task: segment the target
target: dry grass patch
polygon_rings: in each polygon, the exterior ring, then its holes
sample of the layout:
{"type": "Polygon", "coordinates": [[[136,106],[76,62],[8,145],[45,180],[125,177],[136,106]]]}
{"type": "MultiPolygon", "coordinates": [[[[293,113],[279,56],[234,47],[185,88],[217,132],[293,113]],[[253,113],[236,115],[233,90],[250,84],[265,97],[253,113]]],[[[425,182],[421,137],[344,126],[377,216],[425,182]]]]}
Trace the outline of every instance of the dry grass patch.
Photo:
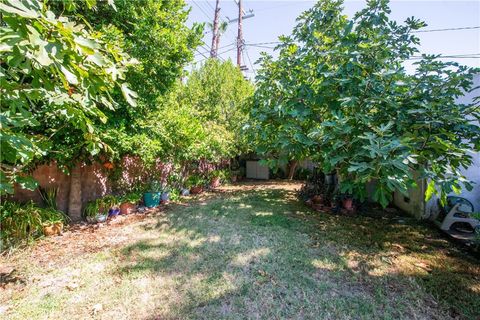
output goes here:
{"type": "Polygon", "coordinates": [[[420,319],[475,318],[479,316],[479,262],[470,258],[446,241],[435,231],[408,220],[402,222],[394,217],[379,219],[368,217],[341,217],[311,212],[294,198],[294,190],[299,184],[277,182],[266,184],[253,183],[228,187],[214,194],[204,195],[187,204],[175,205],[165,211],[127,223],[87,232],[77,232],[63,239],[47,240],[27,250],[2,259],[2,263],[15,267],[18,278],[0,290],[1,316],[7,319],[54,319],[67,317],[71,319],[99,318],[104,319],[237,319],[253,318],[272,319],[282,318],[333,319],[420,319]],[[45,246],[55,253],[45,258],[45,246]]]}

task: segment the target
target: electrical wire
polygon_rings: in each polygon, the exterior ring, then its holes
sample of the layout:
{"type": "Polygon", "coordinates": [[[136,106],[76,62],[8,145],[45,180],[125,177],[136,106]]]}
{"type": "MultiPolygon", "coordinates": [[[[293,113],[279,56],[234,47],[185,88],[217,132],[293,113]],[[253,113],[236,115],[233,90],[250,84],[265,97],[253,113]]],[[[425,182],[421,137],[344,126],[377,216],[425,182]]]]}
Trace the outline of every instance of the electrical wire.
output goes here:
{"type": "Polygon", "coordinates": [[[245,49],[243,50],[245,53],[249,62],[250,66],[252,68],[255,78],[256,76],[256,72],[252,63],[249,55],[248,50],[246,47],[247,46],[242,47],[245,49]]]}
{"type": "Polygon", "coordinates": [[[192,0],[192,3],[196,5],[201,11],[208,19],[208,20],[212,20],[212,19],[204,10],[196,1],[192,0]]]}
{"type": "Polygon", "coordinates": [[[271,42],[267,42],[251,43],[246,43],[246,45],[263,45],[276,44],[280,44],[283,42],[278,41],[275,41],[271,42]]]}
{"type": "Polygon", "coordinates": [[[208,2],[210,1],[205,1],[205,2],[211,9],[215,11],[215,8],[208,2]]]}
{"type": "MultiPolygon", "coordinates": [[[[229,47],[233,45],[236,45],[236,43],[231,43],[231,44],[223,46],[223,47],[218,48],[218,50],[223,49],[229,47]]],[[[205,54],[210,53],[210,49],[209,51],[204,52],[205,54]]],[[[200,54],[202,53],[198,53],[196,54],[195,55],[195,56],[200,54]]]]}
{"type": "Polygon", "coordinates": [[[244,44],[247,46],[260,48],[269,49],[274,49],[277,47],[271,47],[258,45],[244,44]]]}
{"type": "MultiPolygon", "coordinates": [[[[217,53],[217,57],[221,59],[221,60],[225,62],[226,60],[224,58],[220,57],[220,55],[237,49],[236,48],[235,46],[234,48],[232,48],[228,50],[222,51],[224,52],[217,53]]],[[[205,59],[200,59],[202,60],[195,61],[195,63],[199,63],[204,61],[208,59],[209,59],[209,57],[205,57],[204,55],[205,59]]]]}
{"type": "Polygon", "coordinates": [[[480,26],[472,26],[470,27],[466,27],[448,28],[439,29],[421,30],[411,31],[411,33],[422,33],[433,32],[448,31],[467,30],[475,29],[479,29],[480,27],[480,26]]]}

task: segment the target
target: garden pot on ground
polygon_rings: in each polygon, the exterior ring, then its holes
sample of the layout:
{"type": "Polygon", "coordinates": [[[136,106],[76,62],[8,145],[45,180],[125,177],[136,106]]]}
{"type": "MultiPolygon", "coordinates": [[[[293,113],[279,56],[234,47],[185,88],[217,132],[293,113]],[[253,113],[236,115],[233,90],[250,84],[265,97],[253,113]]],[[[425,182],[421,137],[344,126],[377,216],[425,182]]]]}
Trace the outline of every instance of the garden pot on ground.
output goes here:
{"type": "Polygon", "coordinates": [[[190,193],[193,195],[201,193],[203,191],[203,187],[201,186],[193,186],[192,188],[191,186],[190,193]]]}
{"type": "Polygon", "coordinates": [[[161,195],[161,202],[163,203],[167,203],[170,199],[170,193],[168,192],[163,192],[161,195]]]}
{"type": "Polygon", "coordinates": [[[185,188],[183,189],[181,189],[181,195],[184,196],[188,196],[190,194],[190,190],[185,188]]]}
{"type": "Polygon", "coordinates": [[[322,204],[324,203],[323,196],[321,195],[316,195],[312,197],[312,202],[315,204],[322,204]]]}
{"type": "Polygon", "coordinates": [[[93,217],[87,216],[86,219],[88,223],[94,224],[104,222],[107,220],[108,216],[108,214],[99,214],[93,217]]]}
{"type": "Polygon", "coordinates": [[[136,207],[136,205],[132,203],[128,202],[127,202],[120,204],[120,214],[123,215],[133,213],[136,207]]]}
{"type": "Polygon", "coordinates": [[[236,175],[232,175],[231,178],[231,182],[233,183],[237,182],[237,176],[236,175]]]}
{"type": "Polygon", "coordinates": [[[220,185],[220,179],[219,177],[215,177],[211,179],[210,183],[210,187],[215,188],[219,187],[220,185]]]}
{"type": "Polygon", "coordinates": [[[343,208],[349,211],[353,211],[354,210],[353,203],[353,199],[349,197],[345,198],[342,201],[343,208]]]}
{"type": "Polygon", "coordinates": [[[160,202],[161,197],[161,193],[159,192],[150,192],[144,194],[144,202],[145,206],[150,208],[158,206],[160,202]]]}
{"type": "Polygon", "coordinates": [[[62,233],[63,229],[63,223],[61,222],[55,222],[57,223],[53,223],[46,225],[43,226],[43,232],[45,236],[48,236],[59,235],[62,233]]]}
{"type": "Polygon", "coordinates": [[[114,208],[109,209],[108,214],[108,216],[113,217],[115,217],[119,215],[120,213],[120,208],[116,207],[114,208]]]}

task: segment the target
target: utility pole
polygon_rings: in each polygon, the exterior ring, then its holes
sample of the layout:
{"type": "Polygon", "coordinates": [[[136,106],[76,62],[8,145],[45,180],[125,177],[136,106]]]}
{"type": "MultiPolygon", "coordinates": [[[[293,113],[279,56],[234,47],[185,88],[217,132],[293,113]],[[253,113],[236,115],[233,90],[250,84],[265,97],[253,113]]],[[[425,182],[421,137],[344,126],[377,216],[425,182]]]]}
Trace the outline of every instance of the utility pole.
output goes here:
{"type": "Polygon", "coordinates": [[[238,27],[237,46],[237,64],[241,69],[241,58],[243,43],[242,25],[243,11],[242,4],[242,0],[238,0],[238,9],[239,7],[238,14],[238,27]]]}
{"type": "Polygon", "coordinates": [[[214,15],[213,27],[212,34],[213,32],[212,39],[211,52],[210,56],[213,58],[217,58],[218,48],[218,42],[219,33],[218,35],[219,24],[218,26],[219,20],[220,7],[219,4],[220,0],[216,0],[215,12],[214,15]]]}

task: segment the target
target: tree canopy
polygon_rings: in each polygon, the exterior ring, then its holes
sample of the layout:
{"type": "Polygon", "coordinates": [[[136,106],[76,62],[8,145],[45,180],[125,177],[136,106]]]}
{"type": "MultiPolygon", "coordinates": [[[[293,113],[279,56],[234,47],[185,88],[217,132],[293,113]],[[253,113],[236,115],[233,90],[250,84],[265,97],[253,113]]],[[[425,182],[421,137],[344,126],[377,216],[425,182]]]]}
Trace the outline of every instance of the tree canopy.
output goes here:
{"type": "Polygon", "coordinates": [[[409,187],[415,186],[413,172],[420,172],[421,177],[430,180],[426,195],[427,199],[434,193],[444,198],[450,191],[458,192],[462,187],[471,188],[470,184],[459,170],[473,163],[469,151],[480,149],[480,129],[477,122],[480,118],[479,102],[466,105],[457,103],[455,99],[472,89],[472,76],[480,70],[465,67],[453,62],[441,62],[436,55],[424,55],[414,63],[415,73],[408,73],[403,65],[418,53],[419,40],[412,32],[425,26],[424,22],[410,17],[401,25],[389,18],[390,11],[387,0],[372,0],[351,19],[344,15],[341,0],[328,0],[320,2],[300,16],[291,36],[280,38],[281,44],[277,46],[278,60],[264,54],[260,61],[262,67],[258,74],[250,131],[257,139],[259,152],[275,159],[290,159],[299,155],[318,161],[326,172],[336,171],[340,177],[340,190],[362,199],[366,196],[366,182],[376,181],[376,190],[372,197],[384,206],[388,204],[394,191],[406,192],[409,187]]]}
{"type": "Polygon", "coordinates": [[[54,161],[66,170],[80,161],[94,161],[100,159],[115,159],[127,154],[136,154],[148,161],[166,155],[165,139],[155,133],[167,130],[152,119],[172,101],[170,91],[175,91],[180,77],[185,75],[184,67],[193,59],[193,49],[199,44],[203,26],[195,24],[190,28],[185,25],[189,11],[183,0],[167,1],[142,0],[138,1],[104,1],[86,0],[81,2],[66,0],[54,1],[27,0],[23,1],[8,0],[0,4],[2,16],[1,79],[2,89],[2,168],[1,172],[2,192],[13,193],[13,182],[32,189],[37,185],[27,174],[36,164],[54,161]]]}
{"type": "Polygon", "coordinates": [[[1,193],[13,192],[13,181],[27,188],[35,188],[34,180],[19,174],[35,160],[55,153],[59,159],[66,146],[74,139],[77,148],[93,156],[108,147],[99,139],[96,123],[103,123],[107,122],[106,111],[115,109],[116,103],[111,94],[116,87],[122,93],[129,104],[135,105],[136,95],[124,81],[126,68],[134,63],[123,50],[102,33],[93,30],[88,26],[66,16],[56,15],[43,3],[37,0],[18,1],[8,0],[0,3],[1,23],[0,72],[1,102],[1,193]],[[60,136],[64,137],[59,144],[52,142],[60,136]]]}

